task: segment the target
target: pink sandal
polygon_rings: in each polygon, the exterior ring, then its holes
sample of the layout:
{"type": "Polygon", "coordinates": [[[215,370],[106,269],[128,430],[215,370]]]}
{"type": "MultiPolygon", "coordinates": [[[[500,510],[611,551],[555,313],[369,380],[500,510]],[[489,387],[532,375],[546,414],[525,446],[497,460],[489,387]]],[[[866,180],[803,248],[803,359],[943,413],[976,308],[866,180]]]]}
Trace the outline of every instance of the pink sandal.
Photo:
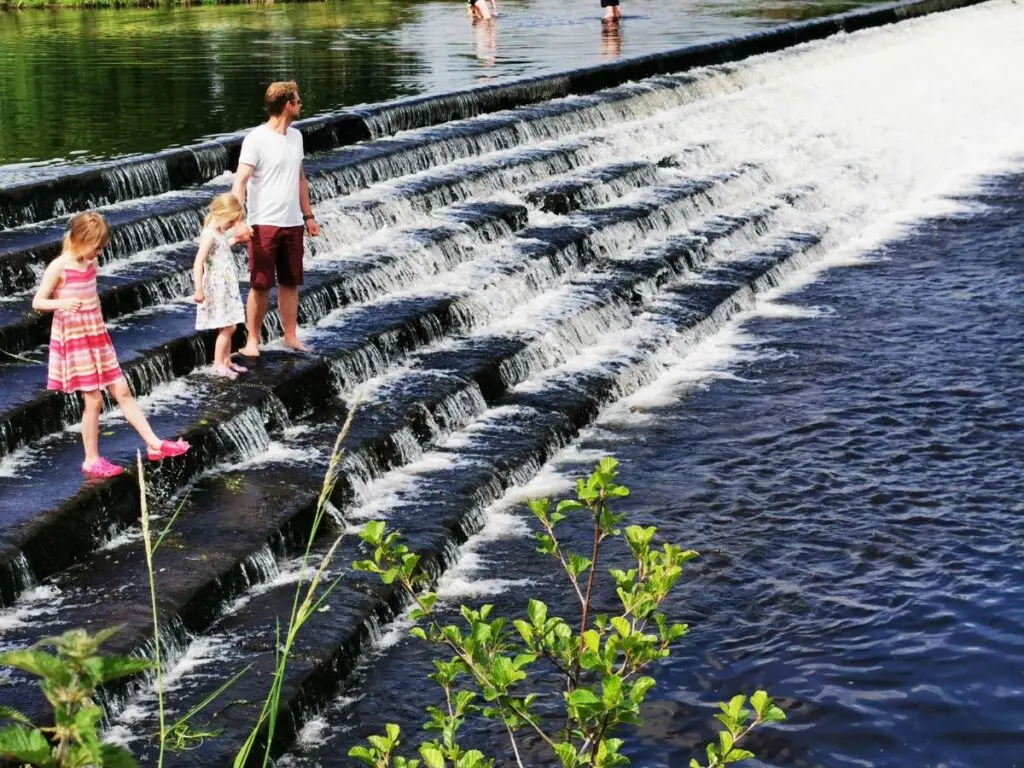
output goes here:
{"type": "Polygon", "coordinates": [[[110,478],[119,475],[124,472],[123,468],[113,464],[104,458],[101,457],[90,465],[83,463],[81,468],[83,473],[92,478],[110,478]]]}
{"type": "Polygon", "coordinates": [[[150,461],[159,461],[165,458],[173,457],[182,455],[188,451],[190,447],[189,443],[183,440],[162,440],[158,450],[147,448],[147,456],[150,461]]]}

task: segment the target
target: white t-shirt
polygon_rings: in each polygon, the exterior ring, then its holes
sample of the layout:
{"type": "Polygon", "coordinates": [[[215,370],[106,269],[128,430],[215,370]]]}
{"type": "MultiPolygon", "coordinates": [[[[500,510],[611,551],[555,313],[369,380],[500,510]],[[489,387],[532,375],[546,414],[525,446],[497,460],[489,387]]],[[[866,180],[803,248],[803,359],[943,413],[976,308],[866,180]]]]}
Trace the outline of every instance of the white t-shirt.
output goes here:
{"type": "Polygon", "coordinates": [[[304,154],[302,133],[290,126],[285,135],[279,134],[264,123],[251,131],[242,142],[239,163],[253,166],[255,170],[248,184],[247,197],[248,221],[250,225],[271,225],[280,227],[303,226],[300,202],[299,187],[304,154]]]}

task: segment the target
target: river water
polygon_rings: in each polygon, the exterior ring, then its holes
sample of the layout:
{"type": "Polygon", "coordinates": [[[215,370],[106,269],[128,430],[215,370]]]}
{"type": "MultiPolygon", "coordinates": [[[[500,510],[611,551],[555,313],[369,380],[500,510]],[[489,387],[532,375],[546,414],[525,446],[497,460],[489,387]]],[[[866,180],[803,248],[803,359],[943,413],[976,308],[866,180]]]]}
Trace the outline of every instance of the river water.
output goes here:
{"type": "Polygon", "coordinates": [[[197,6],[192,8],[0,12],[0,111],[4,128],[0,135],[0,186],[46,173],[40,166],[83,163],[174,146],[252,126],[263,118],[262,93],[269,81],[292,78],[301,83],[305,116],[414,94],[442,92],[478,83],[572,68],[677,47],[692,41],[723,37],[795,19],[852,8],[866,3],[819,0],[782,0],[768,4],[736,0],[690,3],[632,0],[623,5],[626,18],[619,29],[602,29],[598,0],[503,0],[497,22],[472,25],[464,13],[465,3],[437,0],[334,0],[328,3],[304,3],[267,6],[197,6]]]}

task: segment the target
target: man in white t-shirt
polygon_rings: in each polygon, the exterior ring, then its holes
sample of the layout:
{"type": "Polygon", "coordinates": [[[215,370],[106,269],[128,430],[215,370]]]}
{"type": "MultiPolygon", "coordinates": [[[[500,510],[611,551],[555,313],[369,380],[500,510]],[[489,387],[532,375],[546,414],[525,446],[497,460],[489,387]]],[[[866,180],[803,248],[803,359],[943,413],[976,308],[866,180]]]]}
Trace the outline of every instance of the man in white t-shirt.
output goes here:
{"type": "Polygon", "coordinates": [[[321,232],[311,208],[308,185],[302,165],[304,154],[302,134],[290,125],[300,116],[301,102],[297,84],[291,82],[273,82],[266,91],[265,100],[269,116],[267,122],[254,129],[243,139],[236,176],[232,191],[247,210],[248,227],[240,227],[239,235],[251,234],[249,242],[250,287],[246,309],[248,339],[240,354],[258,358],[261,327],[269,307],[269,294],[276,281],[278,285],[278,304],[284,332],[283,344],[297,350],[310,351],[297,336],[298,290],[303,281],[303,231],[314,237],[321,232]]]}

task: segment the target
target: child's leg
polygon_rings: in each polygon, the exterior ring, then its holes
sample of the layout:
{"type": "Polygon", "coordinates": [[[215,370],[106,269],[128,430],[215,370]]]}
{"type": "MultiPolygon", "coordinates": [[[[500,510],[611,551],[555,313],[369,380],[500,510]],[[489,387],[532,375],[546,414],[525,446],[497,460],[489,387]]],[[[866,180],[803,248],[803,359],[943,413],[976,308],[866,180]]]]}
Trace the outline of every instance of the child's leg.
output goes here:
{"type": "Polygon", "coordinates": [[[231,362],[231,343],[234,329],[234,325],[220,329],[215,341],[215,345],[214,364],[224,367],[229,367],[231,362]]]}
{"type": "Polygon", "coordinates": [[[84,400],[84,407],[81,428],[84,451],[85,455],[84,464],[89,467],[100,458],[98,446],[99,428],[99,419],[102,408],[102,394],[100,390],[81,392],[84,400]]]}
{"type": "Polygon", "coordinates": [[[160,447],[161,441],[153,431],[141,409],[133,397],[126,382],[122,380],[107,388],[111,395],[117,402],[129,424],[138,432],[149,448],[156,450],[160,447]]]}

